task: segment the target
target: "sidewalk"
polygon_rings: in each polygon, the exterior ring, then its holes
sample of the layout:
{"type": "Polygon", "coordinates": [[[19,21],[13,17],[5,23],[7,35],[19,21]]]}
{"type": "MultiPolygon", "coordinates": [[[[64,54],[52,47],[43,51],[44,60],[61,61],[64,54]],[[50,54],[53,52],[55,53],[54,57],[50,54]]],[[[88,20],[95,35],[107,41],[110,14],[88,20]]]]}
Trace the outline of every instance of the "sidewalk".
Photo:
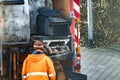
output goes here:
{"type": "Polygon", "coordinates": [[[117,47],[112,47],[108,49],[107,47],[107,49],[93,48],[91,49],[83,47],[81,49],[81,58],[82,56],[81,63],[81,73],[86,74],[88,78],[87,80],[120,80],[120,48],[119,46],[117,47]]]}

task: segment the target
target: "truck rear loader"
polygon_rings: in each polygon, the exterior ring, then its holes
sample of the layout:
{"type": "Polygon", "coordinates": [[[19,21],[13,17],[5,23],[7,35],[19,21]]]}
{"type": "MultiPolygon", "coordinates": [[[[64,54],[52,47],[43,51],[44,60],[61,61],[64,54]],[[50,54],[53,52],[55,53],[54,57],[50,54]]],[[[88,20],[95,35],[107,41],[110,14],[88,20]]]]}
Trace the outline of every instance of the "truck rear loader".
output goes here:
{"type": "MultiPolygon", "coordinates": [[[[72,72],[75,72],[80,73],[80,58],[81,60],[80,51],[80,44],[75,45],[75,40],[73,39],[73,35],[71,34],[70,29],[71,26],[77,29],[77,36],[79,36],[80,38],[79,31],[79,27],[76,27],[76,24],[80,24],[78,18],[74,19],[74,15],[71,11],[73,7],[71,3],[73,3],[73,0],[0,0],[0,76],[1,80],[21,80],[21,76],[22,66],[23,62],[27,55],[31,53],[33,50],[33,41],[36,40],[41,40],[44,44],[45,49],[44,50],[46,54],[47,55],[52,58],[56,70],[57,76],[57,80],[68,80],[70,77],[72,80],[72,72]],[[74,21],[72,22],[73,19],[74,21]]],[[[76,40],[80,43],[79,39],[76,40]]]]}

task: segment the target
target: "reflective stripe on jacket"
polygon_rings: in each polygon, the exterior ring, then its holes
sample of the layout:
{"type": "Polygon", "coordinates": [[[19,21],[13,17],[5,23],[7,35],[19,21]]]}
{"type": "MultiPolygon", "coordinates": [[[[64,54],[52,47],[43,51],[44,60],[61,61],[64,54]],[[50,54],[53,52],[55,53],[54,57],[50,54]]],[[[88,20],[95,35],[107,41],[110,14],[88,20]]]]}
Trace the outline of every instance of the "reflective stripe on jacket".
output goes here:
{"type": "Polygon", "coordinates": [[[25,75],[21,77],[25,79],[28,77],[31,76],[46,76],[51,77],[56,75],[54,71],[52,74],[47,74],[47,72],[30,72],[32,73],[28,73],[25,75]]]}
{"type": "Polygon", "coordinates": [[[44,54],[32,54],[28,55],[26,59],[24,61],[22,71],[22,80],[56,80],[55,70],[53,64],[52,60],[47,56],[44,54]]]}

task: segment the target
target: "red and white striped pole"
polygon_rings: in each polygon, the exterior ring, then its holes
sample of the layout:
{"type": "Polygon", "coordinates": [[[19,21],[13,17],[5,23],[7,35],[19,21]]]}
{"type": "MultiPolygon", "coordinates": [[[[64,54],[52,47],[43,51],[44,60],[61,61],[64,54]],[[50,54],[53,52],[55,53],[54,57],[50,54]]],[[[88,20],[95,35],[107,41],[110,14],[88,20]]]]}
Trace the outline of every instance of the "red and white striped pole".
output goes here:
{"type": "Polygon", "coordinates": [[[70,8],[70,13],[73,13],[73,18],[72,23],[70,27],[70,31],[73,37],[74,41],[74,50],[75,48],[74,53],[75,51],[74,59],[73,63],[75,64],[73,64],[74,68],[75,73],[76,72],[80,72],[81,66],[81,62],[80,64],[81,60],[80,47],[80,25],[79,27],[80,19],[80,1],[78,0],[71,0],[70,2],[70,6],[73,6],[71,7],[70,8]]]}
{"type": "Polygon", "coordinates": [[[74,14],[74,18],[77,19],[77,23],[80,22],[80,0],[73,0],[73,6],[74,14]]]}

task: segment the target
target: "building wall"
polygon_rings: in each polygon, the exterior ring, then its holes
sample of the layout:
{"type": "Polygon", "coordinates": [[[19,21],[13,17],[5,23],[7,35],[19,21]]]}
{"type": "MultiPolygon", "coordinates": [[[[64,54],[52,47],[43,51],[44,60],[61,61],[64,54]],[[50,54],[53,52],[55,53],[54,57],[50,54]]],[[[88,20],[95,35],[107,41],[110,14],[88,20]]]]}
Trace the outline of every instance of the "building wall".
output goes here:
{"type": "Polygon", "coordinates": [[[3,8],[2,7],[4,6],[0,5],[0,41],[3,41],[4,38],[3,37],[4,33],[3,35],[3,8]]]}
{"type": "Polygon", "coordinates": [[[29,41],[30,37],[30,33],[29,22],[29,13],[28,4],[28,0],[24,0],[25,2],[24,4],[16,5],[12,4],[14,5],[6,5],[0,4],[0,19],[2,22],[0,24],[0,29],[1,27],[0,31],[0,35],[1,41],[6,42],[12,42],[25,41],[29,41]]]}

